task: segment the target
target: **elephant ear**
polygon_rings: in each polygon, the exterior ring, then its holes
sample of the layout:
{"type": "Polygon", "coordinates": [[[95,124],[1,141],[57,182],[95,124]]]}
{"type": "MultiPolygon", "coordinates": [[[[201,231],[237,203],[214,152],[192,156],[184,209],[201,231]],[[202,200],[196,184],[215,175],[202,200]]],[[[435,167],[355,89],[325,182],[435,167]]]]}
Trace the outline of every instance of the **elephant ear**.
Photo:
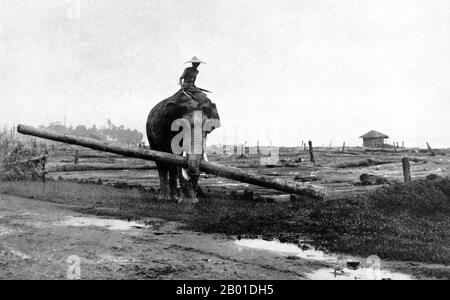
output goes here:
{"type": "Polygon", "coordinates": [[[220,120],[220,118],[216,105],[217,104],[211,103],[211,114],[210,118],[212,118],[220,120]]]}
{"type": "Polygon", "coordinates": [[[220,119],[219,114],[218,114],[216,105],[210,101],[207,102],[202,104],[200,107],[204,115],[209,119],[220,119]]]}
{"type": "MultiPolygon", "coordinates": [[[[220,122],[220,118],[219,115],[217,111],[216,105],[213,103],[208,99],[208,101],[201,104],[200,107],[205,117],[210,120],[219,120],[220,122]]],[[[207,134],[211,133],[211,132],[219,127],[220,127],[220,125],[216,127],[215,125],[211,127],[210,130],[207,130],[207,134]]],[[[217,123],[212,123],[215,124],[217,123]]]]}
{"type": "Polygon", "coordinates": [[[208,100],[203,102],[199,105],[199,109],[201,109],[203,113],[208,119],[212,119],[212,118],[216,119],[220,119],[219,118],[217,111],[216,105],[213,103],[208,99],[206,99],[208,100]]]}

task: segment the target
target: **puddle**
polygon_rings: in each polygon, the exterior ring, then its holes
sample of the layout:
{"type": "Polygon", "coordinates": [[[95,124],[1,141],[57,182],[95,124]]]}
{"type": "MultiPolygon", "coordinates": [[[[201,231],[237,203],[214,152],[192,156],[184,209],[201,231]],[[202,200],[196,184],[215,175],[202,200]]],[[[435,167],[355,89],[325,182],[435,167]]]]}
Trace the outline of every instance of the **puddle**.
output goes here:
{"type": "Polygon", "coordinates": [[[100,255],[100,260],[99,260],[94,263],[99,264],[104,264],[114,272],[118,272],[123,268],[129,266],[135,266],[144,262],[140,261],[139,261],[135,259],[131,258],[130,259],[114,255],[107,254],[104,254],[100,255]]]}
{"type": "Polygon", "coordinates": [[[0,227],[0,236],[3,236],[9,234],[13,232],[14,231],[10,229],[5,227],[0,227]]]}
{"type": "Polygon", "coordinates": [[[329,263],[333,267],[320,269],[311,273],[306,274],[309,279],[316,280],[407,280],[411,280],[414,278],[406,274],[398,273],[383,269],[381,260],[376,256],[371,256],[365,259],[328,253],[322,251],[316,250],[311,246],[302,242],[300,247],[295,244],[286,243],[282,243],[276,240],[270,241],[259,239],[243,239],[234,242],[240,247],[276,252],[281,255],[292,256],[304,259],[329,263]]]}
{"type": "Polygon", "coordinates": [[[24,260],[32,259],[31,258],[31,257],[19,251],[15,250],[10,250],[10,253],[24,260]]]}
{"type": "Polygon", "coordinates": [[[35,213],[25,212],[26,213],[22,213],[17,216],[34,216],[39,215],[35,213]]]}
{"type": "Polygon", "coordinates": [[[295,244],[283,243],[275,240],[273,241],[268,241],[260,239],[244,239],[236,241],[236,245],[243,247],[262,250],[277,252],[281,254],[294,255],[300,258],[317,260],[322,261],[336,261],[336,256],[331,255],[324,253],[326,252],[316,250],[312,247],[305,245],[308,249],[303,250],[295,244]]]}
{"type": "Polygon", "coordinates": [[[76,217],[70,216],[63,221],[58,223],[60,225],[78,227],[90,227],[88,226],[102,227],[106,228],[110,230],[126,230],[137,229],[148,228],[148,226],[135,222],[130,222],[121,220],[113,219],[103,219],[91,217],[76,217]]]}
{"type": "Polygon", "coordinates": [[[28,260],[32,258],[26,254],[21,252],[17,250],[12,249],[8,249],[10,250],[2,251],[0,253],[2,255],[7,255],[5,256],[12,255],[18,257],[23,260],[28,260]]]}
{"type": "Polygon", "coordinates": [[[106,254],[100,255],[101,259],[96,262],[98,263],[102,263],[109,262],[113,263],[122,264],[133,263],[133,260],[131,259],[127,259],[122,257],[106,254]]]}

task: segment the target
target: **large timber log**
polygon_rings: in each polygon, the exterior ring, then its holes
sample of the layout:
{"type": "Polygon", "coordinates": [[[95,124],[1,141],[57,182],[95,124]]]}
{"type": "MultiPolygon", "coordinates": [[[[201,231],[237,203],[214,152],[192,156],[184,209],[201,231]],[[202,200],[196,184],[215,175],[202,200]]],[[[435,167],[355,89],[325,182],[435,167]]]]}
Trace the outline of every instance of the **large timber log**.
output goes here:
{"type": "MultiPolygon", "coordinates": [[[[92,149],[140,159],[163,162],[175,165],[184,168],[188,167],[187,158],[168,153],[145,149],[135,149],[114,143],[76,136],[60,134],[24,125],[18,125],[17,130],[19,133],[69,144],[81,146],[92,149]]],[[[202,161],[200,164],[200,171],[226,178],[262,187],[281,191],[314,199],[322,200],[327,196],[327,191],[325,188],[305,183],[300,183],[267,177],[242,171],[240,169],[224,166],[210,162],[202,161]]]]}

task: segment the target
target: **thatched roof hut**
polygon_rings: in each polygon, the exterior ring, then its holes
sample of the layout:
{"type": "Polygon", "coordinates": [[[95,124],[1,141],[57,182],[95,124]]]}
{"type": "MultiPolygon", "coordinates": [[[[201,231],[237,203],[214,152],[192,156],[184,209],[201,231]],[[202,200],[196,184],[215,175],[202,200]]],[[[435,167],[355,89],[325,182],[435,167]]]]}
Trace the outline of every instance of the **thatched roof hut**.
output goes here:
{"type": "Polygon", "coordinates": [[[376,148],[385,146],[385,139],[389,138],[389,136],[380,132],[373,130],[372,130],[367,133],[361,136],[360,138],[362,138],[364,147],[374,147],[376,148]]]}

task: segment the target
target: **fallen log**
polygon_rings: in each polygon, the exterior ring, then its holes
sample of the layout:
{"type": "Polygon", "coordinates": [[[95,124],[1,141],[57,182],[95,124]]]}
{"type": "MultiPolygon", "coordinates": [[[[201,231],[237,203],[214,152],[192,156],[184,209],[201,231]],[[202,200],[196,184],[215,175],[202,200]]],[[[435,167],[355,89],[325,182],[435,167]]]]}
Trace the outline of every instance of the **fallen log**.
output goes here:
{"type": "MultiPolygon", "coordinates": [[[[169,163],[180,167],[187,168],[188,166],[187,158],[168,153],[145,149],[135,149],[109,142],[96,140],[94,139],[60,134],[24,125],[18,125],[17,130],[19,133],[69,144],[81,146],[92,149],[140,159],[169,163]]],[[[246,172],[239,169],[225,166],[210,162],[202,161],[200,164],[200,171],[238,181],[266,188],[277,190],[288,193],[300,195],[314,199],[321,200],[325,199],[327,195],[327,191],[325,188],[305,183],[300,183],[278,179],[271,178],[246,172]]]]}
{"type": "Polygon", "coordinates": [[[376,161],[378,160],[370,159],[371,158],[363,160],[350,162],[345,162],[333,165],[331,167],[339,169],[351,168],[366,167],[380,165],[396,163],[398,163],[401,161],[396,160],[376,161]]]}
{"type": "Polygon", "coordinates": [[[156,166],[132,166],[124,164],[107,165],[81,165],[65,164],[67,165],[54,166],[48,168],[48,172],[80,172],[103,171],[113,171],[130,170],[128,171],[135,170],[157,170],[156,166]]]}
{"type": "Polygon", "coordinates": [[[388,149],[378,148],[375,148],[371,149],[364,149],[364,152],[372,153],[375,152],[392,153],[406,153],[410,151],[407,149],[398,150],[394,149],[388,149]]]}

